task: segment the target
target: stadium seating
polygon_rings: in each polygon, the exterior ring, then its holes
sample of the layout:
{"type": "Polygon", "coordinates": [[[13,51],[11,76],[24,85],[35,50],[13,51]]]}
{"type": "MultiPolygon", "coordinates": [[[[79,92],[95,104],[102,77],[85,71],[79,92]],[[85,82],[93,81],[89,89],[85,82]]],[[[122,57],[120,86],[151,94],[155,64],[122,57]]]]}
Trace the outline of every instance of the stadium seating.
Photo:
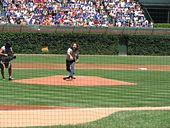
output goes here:
{"type": "MultiPolygon", "coordinates": [[[[149,21],[145,18],[144,13],[141,7],[137,2],[130,0],[1,0],[3,9],[5,12],[7,18],[7,22],[11,24],[20,24],[25,25],[29,24],[34,25],[50,25],[73,26],[93,26],[114,27],[114,26],[121,27],[150,27],[150,25],[149,21]]],[[[1,12],[0,15],[1,17],[1,12]]]]}

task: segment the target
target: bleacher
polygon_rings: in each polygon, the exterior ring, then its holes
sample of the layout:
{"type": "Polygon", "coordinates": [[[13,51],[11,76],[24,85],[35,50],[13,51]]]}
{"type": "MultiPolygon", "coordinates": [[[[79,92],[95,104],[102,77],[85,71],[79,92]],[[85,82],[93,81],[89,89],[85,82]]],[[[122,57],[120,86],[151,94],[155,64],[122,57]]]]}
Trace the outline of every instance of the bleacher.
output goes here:
{"type": "Polygon", "coordinates": [[[7,23],[6,19],[7,21],[5,11],[3,10],[3,6],[1,0],[0,1],[0,24],[6,24],[7,23]]]}
{"type": "Polygon", "coordinates": [[[2,0],[3,10],[5,10],[6,17],[9,24],[35,25],[49,25],[72,26],[81,26],[85,27],[88,26],[117,27],[153,27],[151,22],[146,19],[146,18],[143,11],[138,2],[131,0],[100,0],[102,1],[96,0],[87,0],[83,1],[79,0],[75,1],[76,0],[63,0],[65,1],[57,0],[47,0],[49,1],[43,0],[33,0],[35,1],[29,0],[17,0],[13,2],[10,2],[6,0],[2,0]]]}

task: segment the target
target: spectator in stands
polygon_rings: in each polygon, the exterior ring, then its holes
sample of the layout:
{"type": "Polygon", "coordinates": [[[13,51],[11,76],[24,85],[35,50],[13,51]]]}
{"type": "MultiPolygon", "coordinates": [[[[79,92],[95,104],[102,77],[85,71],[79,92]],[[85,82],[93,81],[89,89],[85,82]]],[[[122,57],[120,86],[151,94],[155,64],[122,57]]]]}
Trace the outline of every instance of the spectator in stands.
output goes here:
{"type": "MultiPolygon", "coordinates": [[[[139,4],[136,2],[132,0],[2,0],[2,4],[5,11],[6,15],[8,18],[8,22],[12,24],[17,24],[48,25],[53,25],[76,26],[101,26],[108,27],[108,26],[115,27],[113,26],[122,27],[149,27],[150,25],[149,21],[145,18],[144,14],[139,4]]],[[[0,12],[0,18],[2,17],[0,12]]]]}

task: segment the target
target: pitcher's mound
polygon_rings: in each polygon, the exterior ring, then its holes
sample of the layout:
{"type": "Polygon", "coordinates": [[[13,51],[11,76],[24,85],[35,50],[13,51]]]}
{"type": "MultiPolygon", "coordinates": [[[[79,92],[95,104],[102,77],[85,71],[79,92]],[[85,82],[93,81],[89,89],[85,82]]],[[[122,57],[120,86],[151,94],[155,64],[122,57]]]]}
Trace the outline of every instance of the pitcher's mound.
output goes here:
{"type": "Polygon", "coordinates": [[[126,85],[130,86],[135,85],[135,83],[131,83],[122,81],[115,80],[104,78],[93,76],[77,76],[76,79],[71,80],[73,81],[69,81],[63,80],[63,76],[50,76],[46,77],[36,78],[28,79],[14,80],[13,82],[29,84],[34,84],[51,85],[63,85],[80,86],[105,86],[103,85],[107,86],[120,85],[126,85]]]}

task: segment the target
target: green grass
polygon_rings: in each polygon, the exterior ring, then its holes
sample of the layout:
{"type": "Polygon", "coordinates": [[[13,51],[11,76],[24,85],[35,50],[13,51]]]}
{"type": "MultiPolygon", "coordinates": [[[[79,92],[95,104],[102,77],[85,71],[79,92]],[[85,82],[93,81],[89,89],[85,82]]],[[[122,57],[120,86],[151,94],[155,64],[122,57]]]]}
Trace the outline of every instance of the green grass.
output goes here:
{"type": "MultiPolygon", "coordinates": [[[[170,120],[170,111],[121,111],[123,112],[118,112],[113,114],[108,117],[91,123],[79,125],[58,126],[42,127],[41,128],[169,128],[170,120]]],[[[31,127],[34,128],[38,128],[40,127],[31,127]]]]}
{"type": "MultiPolygon", "coordinates": [[[[80,63],[87,63],[104,64],[155,64],[170,65],[170,57],[156,56],[155,57],[153,56],[147,57],[149,56],[113,56],[110,55],[106,56],[80,56],[80,63]]],[[[51,56],[43,55],[31,56],[27,56],[19,55],[16,60],[13,61],[16,62],[31,62],[48,63],[65,63],[65,55],[59,56],[51,56]]]]}
{"type": "MultiPolygon", "coordinates": [[[[59,86],[37,85],[20,84],[18,83],[13,83],[6,81],[0,81],[0,104],[23,104],[46,105],[65,106],[88,107],[97,107],[126,106],[170,106],[170,82],[169,80],[170,76],[170,72],[145,71],[119,71],[97,70],[76,70],[76,75],[91,75],[120,80],[137,83],[137,86],[109,86],[91,87],[85,86],[87,87],[59,86]]],[[[17,79],[37,77],[49,76],[65,74],[67,73],[63,70],[14,70],[14,75],[17,79]]]]}
{"type": "MultiPolygon", "coordinates": [[[[33,85],[17,83],[13,83],[6,80],[4,81],[0,80],[0,104],[37,105],[67,106],[78,107],[110,107],[117,106],[115,107],[152,106],[170,106],[170,72],[156,71],[128,71],[106,70],[82,70],[78,69],[80,70],[76,70],[76,75],[90,75],[120,80],[137,83],[137,86],[95,86],[91,87],[87,86],[84,87],[80,86],[59,86],[37,85],[33,85]]],[[[170,120],[170,111],[127,111],[123,112],[120,112],[113,114],[108,117],[91,123],[79,125],[67,126],[53,126],[50,128],[169,128],[170,120]]],[[[81,56],[80,61],[82,63],[109,64],[141,64],[170,65],[170,57],[164,57],[132,56],[81,56]]],[[[42,70],[38,69],[24,70],[15,69],[13,73],[15,78],[19,79],[50,76],[67,74],[65,70],[50,70],[46,69],[42,70]]],[[[31,62],[40,63],[65,63],[65,56],[41,56],[17,56],[17,59],[13,61],[22,63],[26,62],[33,63],[31,62]]]]}

